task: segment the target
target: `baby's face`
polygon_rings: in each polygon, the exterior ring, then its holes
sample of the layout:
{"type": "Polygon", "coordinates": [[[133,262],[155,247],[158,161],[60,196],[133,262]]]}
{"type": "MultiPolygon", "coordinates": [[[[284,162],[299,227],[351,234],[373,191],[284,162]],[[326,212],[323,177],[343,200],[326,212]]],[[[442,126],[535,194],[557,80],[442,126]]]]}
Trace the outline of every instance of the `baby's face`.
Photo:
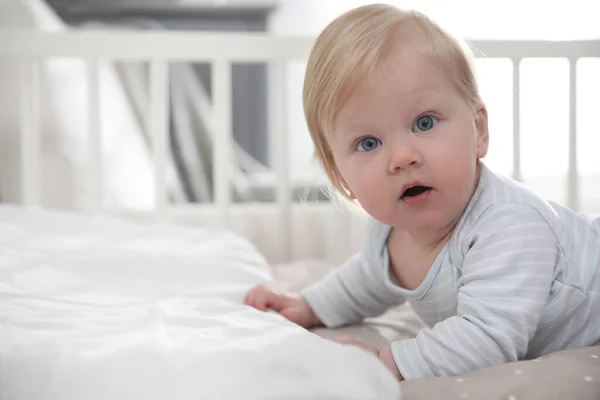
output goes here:
{"type": "Polygon", "coordinates": [[[371,84],[359,86],[352,94],[334,122],[334,131],[329,140],[337,167],[351,193],[371,216],[384,223],[402,229],[439,229],[459,219],[472,194],[478,175],[477,160],[487,154],[487,114],[483,107],[475,108],[462,98],[443,70],[408,47],[390,55],[384,67],[384,73],[371,84]]]}

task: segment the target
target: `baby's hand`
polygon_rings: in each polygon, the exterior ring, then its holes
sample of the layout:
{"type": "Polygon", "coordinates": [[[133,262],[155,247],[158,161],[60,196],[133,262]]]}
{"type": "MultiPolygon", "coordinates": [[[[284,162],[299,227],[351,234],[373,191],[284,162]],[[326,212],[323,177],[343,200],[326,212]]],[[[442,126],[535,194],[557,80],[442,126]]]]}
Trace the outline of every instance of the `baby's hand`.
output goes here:
{"type": "Polygon", "coordinates": [[[309,328],[321,325],[323,325],[304,298],[298,294],[292,293],[280,293],[261,285],[259,285],[248,292],[244,300],[245,304],[249,305],[263,311],[268,309],[272,309],[289,320],[305,328],[309,328]]]}

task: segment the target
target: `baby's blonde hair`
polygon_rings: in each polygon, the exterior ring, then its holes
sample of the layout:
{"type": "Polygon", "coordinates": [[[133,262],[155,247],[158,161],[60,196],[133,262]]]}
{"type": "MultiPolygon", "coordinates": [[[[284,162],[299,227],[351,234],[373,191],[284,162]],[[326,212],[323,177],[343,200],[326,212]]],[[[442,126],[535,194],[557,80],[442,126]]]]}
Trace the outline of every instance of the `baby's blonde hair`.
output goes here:
{"type": "Polygon", "coordinates": [[[460,94],[471,104],[482,104],[473,70],[471,53],[466,45],[455,38],[424,15],[415,11],[404,11],[390,5],[380,4],[373,4],[351,10],[340,16],[330,23],[316,39],[307,63],[303,92],[304,112],[308,127],[315,149],[315,156],[323,168],[333,188],[348,200],[352,200],[352,195],[343,180],[337,168],[327,139],[332,132],[335,119],[354,89],[367,78],[371,79],[379,72],[394,43],[393,37],[398,28],[410,28],[409,32],[406,36],[406,42],[415,43],[417,51],[444,69],[460,94]]]}

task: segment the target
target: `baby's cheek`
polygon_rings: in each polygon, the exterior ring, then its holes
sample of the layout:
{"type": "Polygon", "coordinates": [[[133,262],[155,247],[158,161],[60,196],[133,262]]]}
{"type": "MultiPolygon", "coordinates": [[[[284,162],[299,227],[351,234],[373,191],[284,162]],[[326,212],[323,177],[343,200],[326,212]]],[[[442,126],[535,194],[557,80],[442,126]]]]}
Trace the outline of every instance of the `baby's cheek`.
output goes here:
{"type": "Polygon", "coordinates": [[[367,189],[375,184],[376,176],[372,173],[370,173],[369,169],[358,165],[353,165],[346,168],[340,169],[340,173],[352,191],[359,192],[367,189]]]}
{"type": "Polygon", "coordinates": [[[391,188],[390,186],[391,182],[390,181],[385,174],[372,172],[372,173],[365,172],[356,178],[355,185],[360,192],[365,196],[368,196],[376,198],[379,196],[389,193],[391,188]]]}
{"type": "Polygon", "coordinates": [[[435,163],[437,168],[445,171],[446,174],[451,175],[461,175],[470,171],[475,164],[476,158],[471,143],[457,140],[455,141],[448,141],[443,148],[438,148],[433,160],[432,159],[428,160],[435,163]]]}

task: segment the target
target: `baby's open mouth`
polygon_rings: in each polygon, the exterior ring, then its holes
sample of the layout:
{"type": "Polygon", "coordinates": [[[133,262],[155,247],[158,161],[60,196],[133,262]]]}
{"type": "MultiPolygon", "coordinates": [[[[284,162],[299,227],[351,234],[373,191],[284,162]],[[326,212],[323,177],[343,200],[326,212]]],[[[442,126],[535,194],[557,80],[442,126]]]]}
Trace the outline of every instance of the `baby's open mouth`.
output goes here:
{"type": "Polygon", "coordinates": [[[401,195],[401,199],[402,199],[410,197],[415,197],[423,194],[433,188],[426,186],[414,186],[405,190],[405,192],[401,195]]]}

